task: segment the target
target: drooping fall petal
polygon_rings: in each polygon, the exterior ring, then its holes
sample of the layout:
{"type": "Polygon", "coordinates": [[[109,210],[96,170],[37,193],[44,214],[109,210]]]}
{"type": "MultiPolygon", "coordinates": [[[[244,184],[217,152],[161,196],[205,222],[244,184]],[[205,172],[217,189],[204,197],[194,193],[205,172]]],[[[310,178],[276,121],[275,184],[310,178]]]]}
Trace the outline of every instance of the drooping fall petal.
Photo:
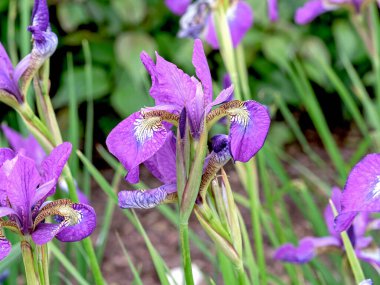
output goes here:
{"type": "Polygon", "coordinates": [[[177,189],[175,184],[167,184],[154,189],[144,190],[133,190],[129,191],[127,190],[119,192],[118,196],[119,204],[120,208],[138,208],[145,209],[152,208],[162,203],[167,199],[170,199],[170,195],[176,193],[177,189]]]}
{"type": "Polygon", "coordinates": [[[126,178],[130,183],[138,183],[138,174],[131,176],[129,172],[133,170],[136,172],[136,167],[154,155],[162,146],[165,143],[168,132],[162,123],[160,118],[155,117],[149,118],[145,118],[140,112],[136,112],[120,123],[113,129],[107,138],[106,144],[109,150],[123,165],[127,169],[128,173],[126,178]]]}

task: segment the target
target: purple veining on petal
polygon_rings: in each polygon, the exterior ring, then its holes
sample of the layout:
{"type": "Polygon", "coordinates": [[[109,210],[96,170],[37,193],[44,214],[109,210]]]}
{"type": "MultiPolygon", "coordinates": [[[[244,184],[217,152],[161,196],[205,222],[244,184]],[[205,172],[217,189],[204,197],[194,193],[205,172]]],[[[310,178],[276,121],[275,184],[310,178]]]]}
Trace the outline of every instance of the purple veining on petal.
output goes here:
{"type": "Polygon", "coordinates": [[[62,229],[62,227],[58,224],[44,223],[40,223],[33,232],[32,234],[32,238],[34,242],[38,245],[42,245],[45,244],[53,239],[62,229]]]}
{"type": "Polygon", "coordinates": [[[176,180],[176,140],[174,134],[171,132],[169,132],[166,140],[164,145],[150,158],[143,163],[151,173],[158,179],[162,182],[166,184],[174,183],[176,180]]]}
{"type": "Polygon", "coordinates": [[[201,80],[203,88],[204,98],[204,105],[207,105],[212,102],[213,94],[212,80],[209,67],[205,53],[203,48],[202,41],[198,39],[197,38],[194,42],[194,47],[192,59],[193,67],[194,65],[197,77],[201,80]]]}
{"type": "Polygon", "coordinates": [[[349,175],[343,192],[341,201],[342,207],[342,213],[356,211],[380,211],[380,154],[370,154],[366,156],[358,163],[354,166],[349,175]]]}
{"type": "Polygon", "coordinates": [[[245,101],[241,107],[232,109],[228,111],[231,120],[230,135],[230,147],[233,158],[238,161],[246,162],[250,159],[260,150],[264,143],[269,130],[270,122],[270,118],[269,113],[266,107],[253,100],[245,101]]]}
{"type": "Polygon", "coordinates": [[[168,194],[174,193],[177,191],[176,184],[167,184],[157,188],[146,190],[134,190],[130,191],[126,190],[119,192],[118,196],[119,204],[120,208],[138,208],[145,209],[152,208],[156,206],[165,201],[168,194]]]}
{"type": "Polygon", "coordinates": [[[4,258],[8,256],[11,250],[11,244],[5,237],[1,237],[0,235],[0,261],[4,259],[4,258]]]}
{"type": "Polygon", "coordinates": [[[26,231],[30,228],[32,221],[31,212],[30,212],[32,205],[31,203],[35,195],[37,186],[40,184],[41,180],[37,169],[33,160],[32,160],[19,154],[11,160],[6,161],[3,165],[1,169],[6,174],[6,190],[8,198],[13,208],[21,219],[22,231],[26,231]]]}
{"type": "Polygon", "coordinates": [[[12,149],[6,148],[0,148],[0,168],[5,161],[6,161],[14,158],[15,154],[12,149]]]}
{"type": "MultiPolygon", "coordinates": [[[[168,133],[165,127],[161,123],[160,118],[151,118],[145,119],[140,112],[136,112],[120,123],[114,128],[108,136],[106,143],[109,150],[123,165],[127,170],[129,172],[137,167],[142,163],[148,159],[161,148],[165,141],[168,133]]],[[[132,176],[128,173],[126,178],[130,183],[138,183],[138,174],[132,176]]]]}
{"type": "Polygon", "coordinates": [[[205,110],[205,104],[204,106],[205,101],[201,83],[199,81],[196,89],[196,93],[193,99],[187,104],[186,109],[188,120],[189,118],[190,131],[192,135],[195,139],[199,138],[202,131],[202,120],[204,116],[205,110]]]}
{"type": "Polygon", "coordinates": [[[68,160],[72,149],[72,143],[64,142],[52,150],[52,152],[45,158],[41,164],[40,171],[43,184],[54,179],[55,183],[50,192],[47,193],[45,198],[54,194],[56,189],[55,184],[57,183],[62,171],[68,160]]]}
{"type": "Polygon", "coordinates": [[[165,0],[165,3],[168,8],[175,14],[177,15],[181,15],[185,13],[187,8],[191,4],[191,0],[165,0]]]}
{"type": "Polygon", "coordinates": [[[73,204],[72,207],[78,215],[79,220],[76,224],[65,227],[56,235],[57,239],[64,242],[73,242],[81,240],[87,237],[92,234],[96,227],[96,215],[94,210],[91,206],[83,204],[73,204]]]}
{"type": "Polygon", "coordinates": [[[150,94],[155,100],[156,105],[171,105],[176,106],[176,110],[180,112],[187,102],[191,100],[195,96],[196,86],[190,77],[175,65],[172,63],[167,61],[156,53],[156,63],[154,66],[153,62],[146,53],[142,53],[142,60],[147,70],[150,74],[152,78],[152,86],[150,90],[150,94]]]}
{"type": "Polygon", "coordinates": [[[32,25],[28,27],[28,29],[33,35],[33,39],[38,42],[45,40],[41,34],[41,32],[46,32],[49,26],[49,13],[48,9],[47,2],[46,0],[35,0],[35,1],[32,14],[32,25]]]}

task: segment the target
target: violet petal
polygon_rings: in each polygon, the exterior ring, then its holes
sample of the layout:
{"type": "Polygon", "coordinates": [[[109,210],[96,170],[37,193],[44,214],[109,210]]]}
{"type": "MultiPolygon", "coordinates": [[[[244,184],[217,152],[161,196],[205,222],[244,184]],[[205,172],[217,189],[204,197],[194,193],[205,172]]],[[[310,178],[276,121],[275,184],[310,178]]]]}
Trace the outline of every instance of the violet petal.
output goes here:
{"type": "Polygon", "coordinates": [[[274,22],[278,20],[278,4],[277,0],[267,0],[268,14],[269,20],[272,22],[274,22]]]}
{"type": "Polygon", "coordinates": [[[8,256],[11,250],[11,243],[3,236],[1,236],[0,239],[0,261],[4,259],[4,258],[8,256]]]}
{"type": "Polygon", "coordinates": [[[23,230],[28,229],[31,225],[31,210],[32,202],[36,193],[36,187],[40,184],[41,180],[39,173],[33,160],[19,154],[14,159],[6,161],[3,165],[2,168],[6,176],[6,190],[8,198],[13,208],[18,214],[21,219],[23,230]]]}
{"type": "Polygon", "coordinates": [[[79,241],[87,237],[92,234],[96,227],[96,215],[94,210],[90,205],[83,204],[77,203],[79,204],[73,204],[72,207],[76,212],[80,218],[78,224],[68,226],[62,229],[56,236],[57,239],[63,242],[72,242],[79,241]]]}
{"type": "Polygon", "coordinates": [[[157,188],[146,190],[135,190],[129,191],[127,190],[119,192],[118,196],[119,204],[120,208],[138,208],[145,209],[152,208],[156,206],[165,201],[168,195],[177,192],[176,184],[167,184],[157,188]]]}
{"type": "Polygon", "coordinates": [[[244,102],[242,107],[232,109],[228,111],[231,119],[230,136],[230,147],[233,158],[238,161],[246,162],[250,159],[260,150],[264,143],[269,130],[270,122],[270,118],[269,113],[266,107],[253,100],[249,100],[244,102]]]}
{"type": "Polygon", "coordinates": [[[323,5],[323,0],[311,0],[303,4],[305,5],[301,7],[296,10],[295,18],[295,22],[300,25],[304,25],[309,23],[315,19],[315,18],[329,10],[323,5]]]}
{"type": "Polygon", "coordinates": [[[365,249],[355,250],[355,252],[358,258],[366,262],[376,266],[379,267],[380,265],[380,248],[367,248],[365,249]]]}
{"type": "Polygon", "coordinates": [[[191,0],[165,0],[165,4],[173,13],[177,15],[181,15],[185,13],[187,8],[191,3],[191,0]]]}
{"type": "Polygon", "coordinates": [[[143,163],[151,173],[158,179],[162,182],[166,184],[172,183],[176,181],[176,140],[174,134],[170,131],[168,135],[164,145],[150,158],[143,163]]]}
{"type": "MultiPolygon", "coordinates": [[[[40,170],[43,183],[53,180],[57,183],[58,179],[60,176],[62,171],[68,160],[71,153],[72,147],[71,143],[64,142],[53,149],[49,155],[45,158],[41,164],[40,170]]],[[[54,194],[56,188],[54,184],[50,191],[46,194],[45,198],[54,194]]]]}
{"type": "Polygon", "coordinates": [[[242,1],[237,1],[233,4],[231,6],[227,11],[227,20],[229,25],[233,46],[236,47],[241,41],[247,32],[251,27],[253,23],[253,12],[251,6],[247,2],[240,0],[242,1]]]}
{"type": "Polygon", "coordinates": [[[274,256],[275,259],[287,262],[296,263],[305,263],[309,261],[317,255],[317,250],[321,247],[336,246],[340,246],[340,240],[334,237],[325,237],[317,238],[311,237],[307,237],[300,240],[298,248],[291,244],[286,244],[278,248],[274,256]]]}
{"type": "MultiPolygon", "coordinates": [[[[109,151],[121,162],[128,172],[137,167],[157,152],[165,142],[168,133],[166,129],[162,124],[160,120],[155,117],[153,118],[144,119],[143,115],[139,112],[136,112],[120,123],[114,128],[108,136],[106,142],[109,151]]],[[[134,176],[132,180],[129,172],[127,175],[127,180],[133,183],[138,182],[138,177],[134,176]]]]}
{"type": "Polygon", "coordinates": [[[24,155],[30,158],[36,162],[37,166],[39,166],[43,160],[45,158],[46,154],[42,147],[41,147],[36,139],[31,135],[25,138],[19,133],[2,123],[1,127],[6,138],[13,150],[20,153],[20,152],[24,155]]]}
{"type": "Polygon", "coordinates": [[[32,238],[34,242],[38,245],[42,245],[47,243],[53,239],[62,229],[62,227],[60,224],[44,223],[40,223],[33,232],[32,234],[32,238]]]}
{"type": "Polygon", "coordinates": [[[0,148],[0,168],[5,161],[6,161],[14,158],[15,154],[12,149],[6,148],[0,148]]]}
{"type": "Polygon", "coordinates": [[[208,64],[204,51],[202,41],[198,39],[197,38],[194,42],[194,47],[192,59],[193,66],[195,67],[196,74],[202,83],[204,96],[204,104],[205,106],[210,103],[211,103],[213,95],[212,80],[209,67],[208,64]]]}

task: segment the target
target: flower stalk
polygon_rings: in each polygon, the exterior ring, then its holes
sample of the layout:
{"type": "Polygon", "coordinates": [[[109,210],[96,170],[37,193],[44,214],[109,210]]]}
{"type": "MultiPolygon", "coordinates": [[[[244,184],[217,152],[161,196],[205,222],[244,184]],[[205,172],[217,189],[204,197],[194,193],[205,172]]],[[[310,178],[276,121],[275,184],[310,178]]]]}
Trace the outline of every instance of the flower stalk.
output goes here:
{"type": "Polygon", "coordinates": [[[37,278],[36,272],[34,266],[34,261],[33,257],[32,248],[30,244],[27,239],[25,239],[21,241],[21,250],[24,264],[26,277],[28,285],[38,285],[40,284],[37,278]]]}
{"type": "MultiPolygon", "coordinates": [[[[346,231],[342,231],[344,232],[341,232],[341,236],[346,252],[348,260],[352,270],[353,276],[354,274],[355,282],[358,284],[365,280],[364,274],[359,261],[355,253],[355,251],[348,235],[346,231]]],[[[338,216],[338,212],[332,200],[330,198],[329,202],[332,210],[335,217],[338,216]]]]}

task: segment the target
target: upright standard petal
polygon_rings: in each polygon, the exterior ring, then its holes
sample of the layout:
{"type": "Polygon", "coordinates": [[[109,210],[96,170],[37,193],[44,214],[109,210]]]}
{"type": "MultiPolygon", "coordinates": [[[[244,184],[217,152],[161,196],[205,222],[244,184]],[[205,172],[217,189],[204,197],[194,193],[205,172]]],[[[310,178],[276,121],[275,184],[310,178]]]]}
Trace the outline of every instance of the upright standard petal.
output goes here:
{"type": "Polygon", "coordinates": [[[138,208],[145,209],[152,208],[162,203],[172,201],[176,198],[176,193],[177,191],[176,184],[167,184],[154,189],[144,190],[135,190],[129,191],[127,190],[119,192],[118,197],[119,207],[124,208],[138,208]]]}
{"type": "Polygon", "coordinates": [[[2,90],[11,95],[15,97],[20,104],[22,101],[22,97],[18,87],[17,80],[15,80],[14,75],[14,69],[12,64],[2,44],[0,42],[0,92],[2,90]]]}
{"type": "Polygon", "coordinates": [[[188,101],[190,101],[195,95],[196,89],[196,85],[190,77],[175,65],[172,63],[167,61],[156,53],[156,65],[151,64],[153,61],[145,54],[142,56],[144,65],[152,78],[152,86],[150,90],[150,94],[155,100],[156,105],[175,105],[178,114],[188,101]]]}
{"type": "Polygon", "coordinates": [[[323,0],[310,0],[301,7],[296,10],[295,18],[295,22],[300,25],[304,25],[309,23],[315,19],[315,18],[324,13],[330,10],[324,5],[323,0]]]}
{"type": "Polygon", "coordinates": [[[162,146],[165,143],[168,132],[159,117],[153,117],[145,118],[141,112],[136,112],[120,123],[111,131],[107,138],[106,143],[109,150],[123,165],[127,169],[128,173],[126,179],[132,183],[138,183],[138,176],[131,177],[129,172],[130,172],[155,154],[162,146]]]}
{"type": "Polygon", "coordinates": [[[40,184],[41,180],[39,173],[33,160],[32,160],[19,154],[14,158],[3,163],[2,169],[6,176],[6,190],[8,198],[13,208],[21,219],[22,229],[24,231],[28,230],[32,222],[31,212],[32,202],[36,192],[37,186],[40,184]]]}
{"type": "Polygon", "coordinates": [[[256,101],[251,100],[246,102],[234,101],[225,104],[227,108],[226,109],[231,121],[230,134],[230,149],[234,160],[246,162],[250,159],[260,150],[264,143],[269,130],[270,122],[270,117],[267,108],[256,101]]]}
{"type": "Polygon", "coordinates": [[[196,74],[202,83],[204,96],[204,106],[208,105],[212,100],[213,95],[212,80],[208,63],[204,51],[202,41],[198,39],[197,38],[194,42],[194,47],[192,59],[193,66],[195,67],[196,74]]]}
{"type": "Polygon", "coordinates": [[[55,185],[57,183],[62,171],[68,160],[71,153],[72,147],[71,143],[64,142],[52,150],[50,154],[45,158],[41,164],[40,169],[41,176],[42,178],[42,182],[45,183],[54,179],[55,183],[49,192],[48,192],[45,198],[49,196],[54,194],[56,188],[55,185]]]}
{"type": "Polygon", "coordinates": [[[191,3],[191,0],[165,0],[165,3],[168,8],[175,14],[177,15],[181,15],[185,13],[187,8],[191,3]]]}
{"type": "Polygon", "coordinates": [[[43,149],[39,144],[37,140],[31,135],[25,138],[19,133],[2,123],[1,127],[6,138],[13,150],[26,156],[32,159],[36,162],[37,166],[40,166],[42,162],[46,155],[45,151],[43,149]]]}

